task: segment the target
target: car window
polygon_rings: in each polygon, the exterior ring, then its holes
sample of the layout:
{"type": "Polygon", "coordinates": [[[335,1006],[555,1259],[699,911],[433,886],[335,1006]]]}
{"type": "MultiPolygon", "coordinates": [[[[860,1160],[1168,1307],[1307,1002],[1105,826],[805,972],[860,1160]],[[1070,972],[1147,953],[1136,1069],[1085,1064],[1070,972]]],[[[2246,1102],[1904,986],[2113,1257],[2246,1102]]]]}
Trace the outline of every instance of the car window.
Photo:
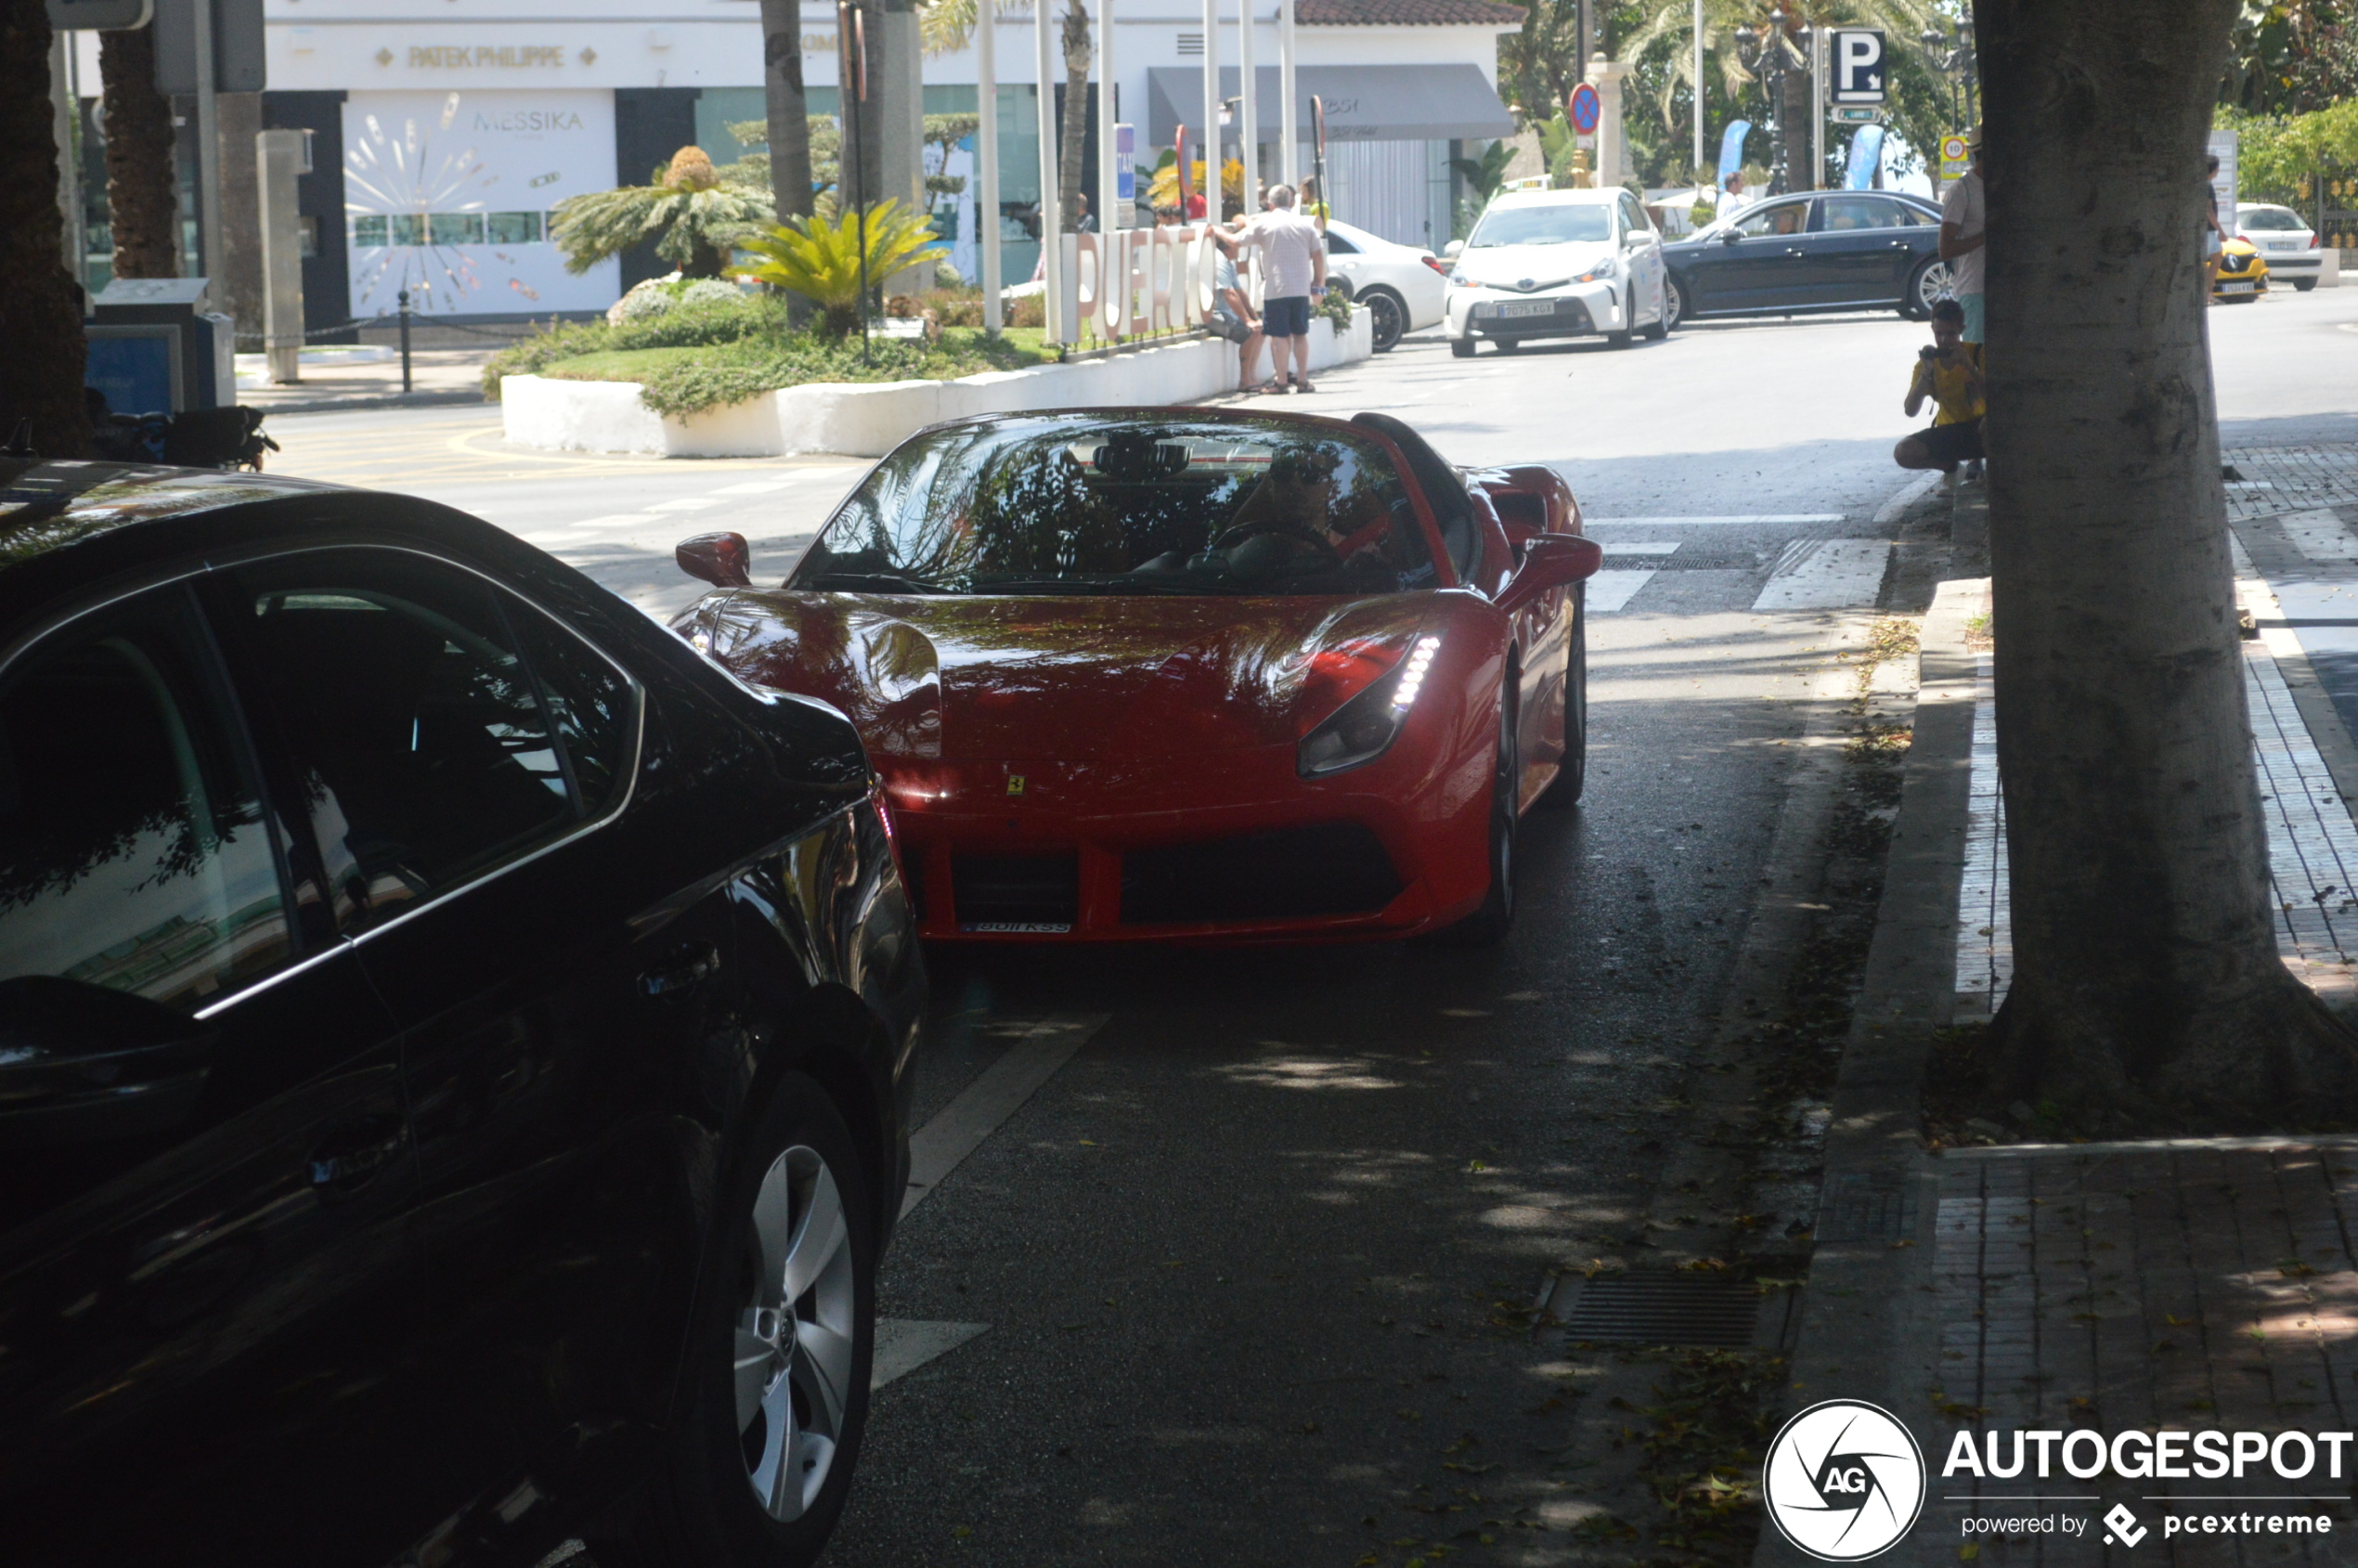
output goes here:
{"type": "Polygon", "coordinates": [[[1901,204],[1885,199],[1869,196],[1829,196],[1820,200],[1820,226],[1827,232],[1839,232],[1910,227],[1910,214],[1901,204]]]}
{"type": "Polygon", "coordinates": [[[2305,231],[2306,226],[2297,214],[2282,207],[2243,207],[2238,210],[2236,227],[2241,229],[2258,231],[2305,231]]]}
{"type": "Polygon", "coordinates": [[[797,590],[899,594],[1362,594],[1430,589],[1435,581],[1425,536],[1388,453],[1361,436],[1274,419],[1198,420],[1175,408],[1167,415],[1051,414],[943,425],[913,437],[883,460],[840,509],[784,586],[797,590]]]}
{"type": "Polygon", "coordinates": [[[303,552],[236,569],[233,575],[260,677],[307,801],[342,930],[368,929],[553,839],[604,805],[617,787],[625,763],[615,676],[602,685],[556,655],[546,628],[523,621],[550,667],[540,679],[521,655],[514,611],[538,615],[469,572],[403,551],[350,550],[303,552]]]}
{"type": "Polygon", "coordinates": [[[1643,208],[1631,194],[1625,191],[1620,197],[1618,202],[1625,230],[1639,234],[1652,233],[1652,226],[1643,208]]]}
{"type": "Polygon", "coordinates": [[[1611,209],[1600,201],[1552,203],[1496,209],[1485,214],[1466,244],[1469,250],[1514,245],[1608,241],[1612,237],[1611,209]]]}
{"type": "Polygon", "coordinates": [[[283,872],[243,737],[186,588],[158,590],[36,643],[0,678],[0,977],[60,976],[190,1010],[279,966],[292,954],[283,872]]]}
{"type": "Polygon", "coordinates": [[[1732,225],[1736,232],[1747,238],[1799,234],[1807,221],[1807,202],[1794,201],[1759,206],[1739,216],[1732,225]]]}
{"type": "Polygon", "coordinates": [[[1359,247],[1341,235],[1330,230],[1325,235],[1325,247],[1329,254],[1360,254],[1359,247]]]}

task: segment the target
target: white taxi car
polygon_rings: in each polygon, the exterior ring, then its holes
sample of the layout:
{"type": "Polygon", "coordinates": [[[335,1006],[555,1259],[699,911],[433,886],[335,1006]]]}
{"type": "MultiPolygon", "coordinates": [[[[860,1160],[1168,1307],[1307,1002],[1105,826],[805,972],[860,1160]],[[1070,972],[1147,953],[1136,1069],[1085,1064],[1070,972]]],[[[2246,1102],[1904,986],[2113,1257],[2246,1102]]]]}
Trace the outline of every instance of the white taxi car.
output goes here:
{"type": "Polygon", "coordinates": [[[1509,353],[1532,340],[1602,334],[1613,347],[1626,347],[1638,330],[1658,340],[1674,325],[1660,235],[1632,193],[1616,188],[1506,192],[1492,201],[1457,257],[1449,281],[1445,333],[1457,356],[1471,356],[1485,338],[1509,353]]]}

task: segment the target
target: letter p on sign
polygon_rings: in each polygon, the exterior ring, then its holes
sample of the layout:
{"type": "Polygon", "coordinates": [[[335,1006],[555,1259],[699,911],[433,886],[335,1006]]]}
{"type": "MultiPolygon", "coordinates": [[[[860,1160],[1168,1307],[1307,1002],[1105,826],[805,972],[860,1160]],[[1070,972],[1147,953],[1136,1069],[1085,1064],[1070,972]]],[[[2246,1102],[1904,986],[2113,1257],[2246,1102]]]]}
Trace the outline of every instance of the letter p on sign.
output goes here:
{"type": "Polygon", "coordinates": [[[1833,102],[1839,104],[1880,104],[1885,101],[1885,43],[1883,32],[1871,30],[1834,29],[1831,35],[1833,66],[1833,102]]]}

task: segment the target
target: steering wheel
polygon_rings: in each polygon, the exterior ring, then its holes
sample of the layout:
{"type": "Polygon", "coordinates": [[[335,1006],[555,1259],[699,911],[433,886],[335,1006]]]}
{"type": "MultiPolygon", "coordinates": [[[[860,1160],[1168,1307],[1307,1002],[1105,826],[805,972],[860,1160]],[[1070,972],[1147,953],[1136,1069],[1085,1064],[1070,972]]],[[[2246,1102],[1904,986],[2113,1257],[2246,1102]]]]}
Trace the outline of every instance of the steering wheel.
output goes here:
{"type": "Polygon", "coordinates": [[[1309,543],[1321,551],[1336,565],[1341,564],[1343,558],[1331,542],[1319,531],[1302,523],[1244,523],[1231,527],[1212,540],[1208,549],[1211,551],[1224,551],[1251,538],[1266,534],[1277,534],[1309,543]]]}

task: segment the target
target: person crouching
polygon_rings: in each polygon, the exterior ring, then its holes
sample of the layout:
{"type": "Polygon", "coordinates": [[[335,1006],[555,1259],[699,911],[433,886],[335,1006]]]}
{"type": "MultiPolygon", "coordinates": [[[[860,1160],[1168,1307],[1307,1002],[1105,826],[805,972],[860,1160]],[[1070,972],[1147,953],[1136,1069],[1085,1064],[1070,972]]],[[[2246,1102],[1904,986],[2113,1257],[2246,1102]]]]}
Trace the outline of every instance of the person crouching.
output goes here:
{"type": "Polygon", "coordinates": [[[1921,350],[1904,405],[1906,415],[1913,419],[1928,397],[1937,405],[1933,426],[1907,436],[1897,445],[1894,454],[1897,464],[1910,470],[1937,470],[1953,475],[1961,463],[1978,462],[1984,456],[1982,431],[1986,388],[1982,371],[1963,342],[1965,312],[1954,299],[1943,298],[1934,305],[1930,322],[1934,343],[1921,350]]]}

